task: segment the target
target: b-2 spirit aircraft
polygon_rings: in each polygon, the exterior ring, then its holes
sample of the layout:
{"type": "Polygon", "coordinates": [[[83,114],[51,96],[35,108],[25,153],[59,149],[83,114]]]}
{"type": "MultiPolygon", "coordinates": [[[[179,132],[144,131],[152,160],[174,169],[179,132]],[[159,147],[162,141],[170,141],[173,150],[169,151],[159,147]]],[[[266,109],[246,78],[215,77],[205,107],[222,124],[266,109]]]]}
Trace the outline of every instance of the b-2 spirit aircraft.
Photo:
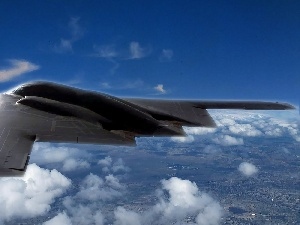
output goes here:
{"type": "Polygon", "coordinates": [[[50,82],[42,81],[37,81],[22,85],[10,92],[0,95],[0,176],[22,176],[25,172],[34,142],[66,142],[134,146],[136,137],[151,136],[185,136],[182,126],[216,127],[215,123],[206,109],[235,109],[258,110],[278,110],[295,109],[292,105],[286,103],[253,101],[208,101],[186,100],[171,100],[128,98],[120,98],[97,92],[84,90],[50,82]]]}

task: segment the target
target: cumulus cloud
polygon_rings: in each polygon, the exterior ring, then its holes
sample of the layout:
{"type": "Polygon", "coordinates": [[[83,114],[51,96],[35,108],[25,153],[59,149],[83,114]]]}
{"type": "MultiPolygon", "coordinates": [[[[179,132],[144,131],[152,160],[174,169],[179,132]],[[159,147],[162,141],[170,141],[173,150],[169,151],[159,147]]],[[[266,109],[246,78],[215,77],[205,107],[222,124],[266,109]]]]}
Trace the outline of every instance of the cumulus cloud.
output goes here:
{"type": "MultiPolygon", "coordinates": [[[[86,225],[93,224],[102,225],[106,224],[123,225],[145,225],[184,224],[189,224],[185,221],[190,220],[195,224],[202,225],[207,224],[214,225],[218,225],[223,214],[223,210],[219,203],[207,194],[199,190],[196,184],[188,180],[183,180],[176,177],[161,181],[161,187],[156,191],[157,195],[157,202],[146,210],[138,212],[127,208],[126,206],[119,206],[109,211],[102,212],[103,202],[107,205],[107,201],[112,201],[113,199],[122,197],[125,193],[125,187],[113,173],[102,178],[92,173],[85,177],[78,187],[79,190],[72,196],[68,196],[63,199],[63,203],[64,209],[55,217],[44,223],[45,225],[58,224],[81,224],[86,225]]],[[[99,161],[99,165],[108,166],[112,167],[114,161],[108,157],[99,161]]]]}
{"type": "Polygon", "coordinates": [[[60,43],[54,46],[54,51],[58,53],[62,53],[71,52],[73,51],[73,44],[82,38],[83,34],[84,33],[82,28],[79,24],[80,18],[78,17],[71,17],[68,26],[70,33],[70,35],[71,37],[67,39],[65,38],[61,38],[60,43]]]}
{"type": "Polygon", "coordinates": [[[0,178],[0,211],[1,219],[8,221],[14,218],[30,218],[42,215],[49,211],[51,207],[51,203],[53,203],[55,199],[63,194],[71,184],[71,181],[56,170],[51,170],[43,169],[34,164],[29,164],[23,178],[0,178]]]}
{"type": "Polygon", "coordinates": [[[155,209],[163,212],[163,216],[162,220],[168,219],[167,221],[173,220],[178,221],[182,221],[187,215],[192,214],[197,215],[196,220],[197,224],[218,224],[220,220],[222,213],[222,209],[220,205],[213,199],[205,193],[201,193],[198,188],[196,184],[188,180],[183,180],[177,177],[173,177],[168,180],[162,180],[162,189],[168,191],[170,197],[167,201],[162,199],[160,203],[155,206],[155,209]]]}
{"type": "Polygon", "coordinates": [[[102,166],[103,167],[110,167],[112,163],[112,158],[109,156],[105,157],[104,159],[100,159],[98,162],[98,164],[102,166]]]}
{"type": "Polygon", "coordinates": [[[165,94],[166,93],[166,89],[165,91],[163,84],[159,84],[153,88],[155,89],[155,90],[160,93],[165,94]]]}
{"type": "Polygon", "coordinates": [[[114,164],[113,162],[112,168],[111,168],[114,173],[119,172],[129,172],[130,170],[130,168],[126,166],[125,165],[123,159],[119,158],[114,164]]]}
{"type": "Polygon", "coordinates": [[[101,210],[102,203],[113,200],[124,195],[125,191],[125,186],[121,183],[117,177],[111,174],[106,176],[102,178],[97,175],[91,173],[86,176],[80,184],[78,188],[78,192],[72,196],[68,196],[63,199],[63,206],[65,207],[65,211],[60,213],[55,217],[46,222],[53,222],[58,220],[58,218],[60,222],[62,220],[71,221],[71,224],[77,224],[88,225],[92,224],[101,225],[105,224],[106,220],[101,210]]]}
{"type": "Polygon", "coordinates": [[[69,216],[68,217],[70,221],[71,219],[71,224],[89,225],[93,224],[98,225],[103,225],[105,221],[104,215],[102,214],[101,210],[97,208],[98,207],[94,204],[86,204],[79,203],[73,198],[69,196],[64,199],[63,204],[65,207],[67,211],[69,216]]]}
{"type": "Polygon", "coordinates": [[[125,190],[125,186],[124,186],[119,182],[118,178],[115,177],[111,174],[105,177],[105,181],[100,177],[91,173],[84,180],[80,186],[80,190],[77,194],[76,196],[82,199],[92,201],[102,200],[102,201],[106,200],[110,200],[114,198],[122,195],[122,191],[125,190]]]}
{"type": "Polygon", "coordinates": [[[221,145],[226,146],[239,145],[243,145],[244,143],[242,138],[237,138],[227,135],[221,135],[213,139],[214,142],[221,145]]]}
{"type": "Polygon", "coordinates": [[[129,172],[130,170],[130,168],[126,166],[125,165],[124,161],[120,158],[113,162],[112,158],[109,156],[108,156],[103,159],[100,159],[98,162],[98,166],[99,164],[102,168],[102,171],[105,172],[109,173],[110,172],[116,173],[119,172],[129,172]]]}
{"type": "Polygon", "coordinates": [[[32,162],[36,162],[36,163],[44,165],[55,164],[55,166],[59,168],[59,167],[64,171],[71,171],[79,169],[86,169],[90,168],[90,164],[88,161],[84,160],[89,154],[82,150],[80,150],[76,148],[67,147],[63,146],[55,146],[48,143],[35,143],[33,149],[33,153],[31,159],[32,162]]]}
{"type": "Polygon", "coordinates": [[[44,225],[72,225],[72,223],[70,219],[66,213],[65,212],[61,212],[63,213],[60,213],[56,216],[50,220],[49,220],[42,224],[44,225]]]}
{"type": "Polygon", "coordinates": [[[66,159],[63,164],[63,168],[62,166],[63,171],[72,171],[80,168],[81,169],[86,169],[90,168],[90,164],[86,161],[84,160],[80,160],[72,158],[68,159],[66,159]]]}
{"type": "Polygon", "coordinates": [[[118,207],[115,211],[115,225],[124,225],[131,224],[135,225],[144,224],[160,224],[188,224],[185,222],[187,218],[194,218],[194,224],[201,225],[216,225],[220,222],[223,210],[219,203],[208,195],[200,191],[195,183],[188,180],[183,180],[177,177],[173,177],[167,180],[161,180],[162,188],[157,191],[158,195],[158,203],[156,204],[148,210],[142,213],[138,213],[131,210],[127,210],[123,207],[118,207]]]}
{"type": "Polygon", "coordinates": [[[178,143],[189,143],[194,142],[195,139],[194,138],[192,135],[189,135],[185,137],[171,137],[171,140],[178,143]]]}
{"type": "Polygon", "coordinates": [[[41,67],[28,61],[23,60],[11,59],[13,60],[9,60],[11,67],[4,69],[0,70],[0,82],[5,82],[10,80],[25,73],[31,72],[39,69],[41,67]]]}
{"type": "Polygon", "coordinates": [[[248,176],[248,177],[253,175],[258,172],[258,170],[256,166],[252,164],[247,162],[244,162],[240,164],[238,168],[238,169],[243,175],[248,176]]]}
{"type": "Polygon", "coordinates": [[[114,225],[142,225],[141,220],[141,215],[133,211],[127,210],[123,207],[116,207],[118,208],[114,211],[115,219],[114,225]]]}
{"type": "Polygon", "coordinates": [[[174,55],[173,50],[169,49],[163,49],[159,57],[159,60],[162,62],[168,62],[172,60],[173,56],[174,55]]]}
{"type": "Polygon", "coordinates": [[[134,41],[132,42],[131,42],[129,46],[130,56],[129,58],[132,59],[140,59],[145,57],[150,53],[150,49],[148,48],[141,47],[139,43],[134,41]]]}

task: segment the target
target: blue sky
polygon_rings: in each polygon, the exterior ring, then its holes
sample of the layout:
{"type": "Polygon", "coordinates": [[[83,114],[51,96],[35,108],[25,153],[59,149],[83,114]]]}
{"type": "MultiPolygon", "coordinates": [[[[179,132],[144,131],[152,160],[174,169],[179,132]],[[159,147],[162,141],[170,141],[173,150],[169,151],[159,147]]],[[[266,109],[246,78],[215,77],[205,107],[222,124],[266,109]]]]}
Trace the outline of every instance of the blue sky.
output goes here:
{"type": "Polygon", "coordinates": [[[21,83],[33,80],[50,80],[85,88],[122,96],[207,99],[252,99],[285,101],[298,104],[300,80],[299,72],[300,44],[300,3],[296,1],[71,1],[19,1],[13,0],[0,2],[0,77],[0,91],[4,91],[21,83]]]}
{"type": "MultiPolygon", "coordinates": [[[[120,96],[131,96],[151,98],[210,99],[249,99],[283,101],[298,105],[300,81],[300,2],[287,0],[193,1],[123,1],[77,1],[50,0],[2,1],[0,3],[0,93],[22,83],[34,80],[48,80],[120,96]]],[[[282,165],[288,165],[295,170],[283,170],[280,182],[287,178],[287,185],[295,171],[300,140],[298,111],[265,112],[218,110],[209,110],[218,125],[217,129],[205,128],[186,128],[188,137],[165,139],[140,138],[137,147],[130,150],[122,147],[39,143],[35,143],[26,175],[17,179],[0,179],[0,222],[39,221],[50,220],[44,224],[113,224],[119,224],[123,221],[136,221],[129,224],[171,224],[178,216],[182,225],[189,217],[200,217],[198,224],[204,224],[201,218],[207,219],[212,224],[217,224],[229,215],[228,207],[234,205],[232,198],[251,213],[262,215],[250,194],[240,203],[240,196],[231,195],[229,199],[222,199],[220,193],[212,188],[219,186],[213,177],[221,168],[217,161],[225,158],[224,177],[220,182],[225,183],[231,178],[243,193],[252,193],[244,188],[248,178],[250,191],[255,184],[275,182],[282,165]],[[208,157],[207,164],[202,165],[208,172],[203,171],[195,176],[186,172],[173,174],[173,169],[168,166],[166,157],[175,162],[180,157],[186,164],[191,152],[197,152],[196,157],[208,157]],[[148,186],[153,192],[141,195],[141,204],[146,199],[155,199],[144,213],[122,204],[131,198],[139,200],[136,194],[140,187],[132,185],[134,178],[142,185],[147,185],[148,177],[155,181],[148,186]],[[272,160],[257,157],[268,148],[275,154],[272,160]],[[147,158],[156,152],[168,154],[162,158],[158,156],[147,158]],[[153,167],[143,165],[147,160],[153,167]],[[180,195],[181,201],[173,202],[180,195]],[[166,193],[166,197],[155,194],[166,193]],[[210,178],[213,182],[204,182],[210,178]],[[138,164],[136,159],[143,159],[138,164]]],[[[274,205],[294,205],[293,198],[287,198],[285,202],[275,194],[274,205]]],[[[289,197],[296,193],[292,186],[279,192],[289,197]]],[[[274,195],[263,192],[266,198],[274,195]]],[[[271,215],[278,213],[272,209],[271,215]]]]}

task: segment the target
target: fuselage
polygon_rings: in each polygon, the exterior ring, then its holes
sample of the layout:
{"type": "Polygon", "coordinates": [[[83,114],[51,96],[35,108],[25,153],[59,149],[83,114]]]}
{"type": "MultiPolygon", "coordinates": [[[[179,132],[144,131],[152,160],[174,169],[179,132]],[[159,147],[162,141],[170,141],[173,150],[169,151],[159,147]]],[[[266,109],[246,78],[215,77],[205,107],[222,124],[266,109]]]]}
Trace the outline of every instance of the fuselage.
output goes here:
{"type": "Polygon", "coordinates": [[[12,92],[15,95],[24,97],[18,102],[20,103],[42,111],[50,112],[54,114],[61,115],[62,113],[69,113],[69,116],[74,116],[83,119],[97,118],[98,114],[98,118],[96,122],[100,123],[105,130],[126,130],[130,132],[133,132],[140,136],[157,135],[161,135],[165,136],[172,135],[182,135],[184,134],[183,130],[178,128],[161,122],[149,115],[146,109],[119,98],[102,93],[90,91],[86,91],[81,89],[56,84],[49,82],[36,82],[23,85],[12,92]],[[84,114],[89,114],[83,118],[84,114]],[[74,114],[76,110],[77,115],[74,114]]]}

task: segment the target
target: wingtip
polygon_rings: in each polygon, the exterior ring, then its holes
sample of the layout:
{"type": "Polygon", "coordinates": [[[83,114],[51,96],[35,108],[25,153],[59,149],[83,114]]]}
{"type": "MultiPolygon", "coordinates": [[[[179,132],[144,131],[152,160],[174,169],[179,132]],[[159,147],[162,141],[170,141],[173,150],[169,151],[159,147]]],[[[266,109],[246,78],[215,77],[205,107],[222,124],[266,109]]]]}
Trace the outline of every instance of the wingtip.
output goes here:
{"type": "Polygon", "coordinates": [[[280,103],[278,104],[282,105],[284,110],[295,110],[296,108],[296,107],[288,103],[280,103]]]}

